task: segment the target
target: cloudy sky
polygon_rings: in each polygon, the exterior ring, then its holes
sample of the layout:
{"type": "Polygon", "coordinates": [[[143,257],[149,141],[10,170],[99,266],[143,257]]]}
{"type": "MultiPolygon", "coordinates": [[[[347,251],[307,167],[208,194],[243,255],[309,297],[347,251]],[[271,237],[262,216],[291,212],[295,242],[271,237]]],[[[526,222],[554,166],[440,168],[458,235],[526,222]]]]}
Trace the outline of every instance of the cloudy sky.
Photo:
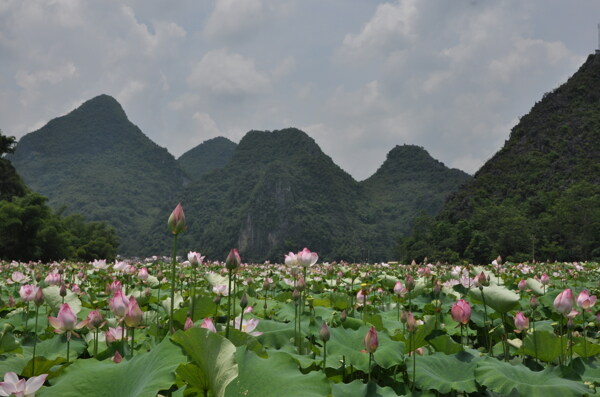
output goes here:
{"type": "Polygon", "coordinates": [[[420,144],[444,164],[473,173],[507,140],[510,130],[541,96],[566,81],[598,46],[597,24],[600,20],[600,0],[484,0],[179,0],[91,0],[0,0],[0,130],[18,138],[101,93],[112,95],[122,104],[131,121],[153,140],[177,156],[205,140],[221,135],[237,142],[248,130],[296,127],[306,131],[336,163],[360,181],[373,173],[396,144],[420,144]]]}

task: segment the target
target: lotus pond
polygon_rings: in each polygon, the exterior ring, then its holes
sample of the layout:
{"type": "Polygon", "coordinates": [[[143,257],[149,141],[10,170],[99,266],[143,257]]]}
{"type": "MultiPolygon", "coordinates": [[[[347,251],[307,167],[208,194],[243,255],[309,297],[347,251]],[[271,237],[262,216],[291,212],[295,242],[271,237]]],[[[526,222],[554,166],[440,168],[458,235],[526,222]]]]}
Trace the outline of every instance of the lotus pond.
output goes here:
{"type": "Polygon", "coordinates": [[[208,261],[196,252],[175,260],[157,257],[136,261],[77,263],[0,263],[2,273],[0,334],[0,395],[75,396],[421,396],[530,396],[556,397],[594,395],[600,380],[599,318],[595,306],[600,277],[597,263],[502,263],[500,258],[487,266],[383,263],[375,264],[319,263],[315,254],[307,250],[282,256],[282,264],[244,264],[233,250],[226,262],[208,261]]]}

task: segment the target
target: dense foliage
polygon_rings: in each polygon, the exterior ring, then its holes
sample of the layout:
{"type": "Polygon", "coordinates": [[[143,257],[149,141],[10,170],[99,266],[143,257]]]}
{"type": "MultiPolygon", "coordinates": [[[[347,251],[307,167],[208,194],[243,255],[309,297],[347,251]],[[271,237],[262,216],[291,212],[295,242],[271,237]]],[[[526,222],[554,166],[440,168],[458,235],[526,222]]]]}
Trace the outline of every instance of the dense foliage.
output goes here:
{"type": "Polygon", "coordinates": [[[120,105],[111,97],[102,95],[88,101],[65,116],[52,120],[40,130],[28,134],[21,139],[14,154],[9,157],[16,169],[30,188],[48,197],[50,206],[56,209],[63,209],[64,214],[83,214],[88,221],[105,221],[116,229],[121,241],[120,253],[133,254],[139,252],[151,224],[159,212],[161,203],[174,201],[186,178],[173,157],[168,152],[151,141],[134,125],[129,121],[120,105]]]}
{"type": "Polygon", "coordinates": [[[428,257],[443,260],[462,258],[484,264],[486,259],[500,254],[515,260],[534,259],[569,260],[600,259],[600,149],[600,59],[592,54],[576,74],[563,85],[545,95],[513,129],[503,148],[476,173],[474,179],[451,197],[435,220],[429,220],[425,217],[415,221],[413,235],[403,240],[400,249],[400,257],[406,260],[428,257]]]}
{"type": "MultiPolygon", "coordinates": [[[[429,156],[424,149],[414,146],[395,147],[375,175],[363,182],[357,182],[333,162],[308,135],[299,130],[292,128],[278,131],[250,131],[240,142],[230,162],[188,186],[181,200],[190,219],[189,232],[181,240],[182,246],[190,249],[199,244],[206,248],[206,254],[223,257],[234,244],[246,258],[256,261],[275,260],[281,252],[287,251],[305,242],[319,250],[324,258],[331,260],[345,259],[356,260],[383,260],[393,255],[394,242],[408,230],[409,221],[420,209],[432,214],[439,209],[445,197],[470,177],[463,172],[449,169],[429,156]]],[[[158,221],[154,229],[153,252],[168,252],[163,237],[164,224],[158,221]]],[[[173,207],[164,207],[165,217],[173,207]]]]}
{"type": "Polygon", "coordinates": [[[15,138],[11,136],[7,136],[3,135],[0,129],[0,200],[7,200],[15,196],[22,196],[26,193],[27,189],[22,180],[10,162],[2,157],[6,154],[14,153],[15,138]]]}
{"type": "Polygon", "coordinates": [[[221,168],[227,164],[232,157],[237,145],[228,139],[223,137],[217,137],[205,141],[201,144],[189,150],[178,158],[177,162],[180,166],[192,180],[197,180],[205,174],[215,169],[221,168]]]}
{"type": "Polygon", "coordinates": [[[0,378],[0,392],[17,383],[18,377],[29,378],[27,395],[71,397],[89,395],[98,397],[129,396],[219,397],[252,396],[327,397],[356,396],[486,397],[491,396],[576,397],[594,395],[600,383],[599,363],[598,263],[503,263],[499,260],[484,266],[319,263],[317,255],[306,250],[285,256],[285,264],[243,264],[237,258],[221,262],[204,261],[202,254],[190,252],[185,260],[155,257],[140,261],[108,263],[104,261],[39,263],[0,262],[0,378]]]}

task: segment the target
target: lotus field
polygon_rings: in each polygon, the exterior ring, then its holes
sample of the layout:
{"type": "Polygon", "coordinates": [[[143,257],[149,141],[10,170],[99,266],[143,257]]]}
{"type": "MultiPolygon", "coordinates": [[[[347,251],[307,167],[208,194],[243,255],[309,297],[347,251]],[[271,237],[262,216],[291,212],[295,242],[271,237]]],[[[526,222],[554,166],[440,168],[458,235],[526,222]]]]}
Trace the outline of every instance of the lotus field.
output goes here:
{"type": "MultiPolygon", "coordinates": [[[[503,263],[500,258],[485,266],[439,264],[357,263],[320,263],[317,254],[306,249],[282,256],[282,264],[245,264],[234,248],[224,262],[206,260],[200,253],[191,252],[184,258],[149,258],[137,261],[78,263],[0,263],[2,275],[0,333],[0,396],[336,396],[593,396],[600,381],[598,330],[600,320],[595,306],[600,276],[597,263],[503,263]]],[[[170,221],[176,253],[177,236],[184,228],[170,221]]]]}

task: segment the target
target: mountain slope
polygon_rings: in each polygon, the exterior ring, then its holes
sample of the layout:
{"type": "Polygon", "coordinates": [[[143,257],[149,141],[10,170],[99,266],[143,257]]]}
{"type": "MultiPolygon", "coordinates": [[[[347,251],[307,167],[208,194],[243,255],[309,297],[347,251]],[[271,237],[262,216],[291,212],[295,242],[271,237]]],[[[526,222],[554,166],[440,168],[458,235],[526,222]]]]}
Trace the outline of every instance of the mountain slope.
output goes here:
{"type": "Polygon", "coordinates": [[[412,145],[397,146],[388,153],[385,161],[375,174],[361,183],[365,187],[366,199],[364,206],[367,216],[362,220],[375,226],[379,237],[372,243],[377,250],[387,252],[387,258],[391,257],[398,239],[409,232],[412,219],[418,214],[422,212],[435,216],[441,208],[446,198],[462,185],[470,180],[471,176],[460,170],[447,168],[444,164],[432,158],[426,150],[421,147],[412,145]]]}
{"type": "Polygon", "coordinates": [[[430,245],[436,247],[437,251],[451,250],[466,258],[480,262],[488,261],[497,255],[512,256],[514,260],[537,258],[581,260],[600,257],[600,208],[595,204],[600,204],[600,92],[600,55],[590,55],[587,60],[567,82],[543,97],[513,129],[503,148],[492,157],[475,175],[473,181],[463,187],[450,198],[433,226],[447,231],[443,237],[432,238],[430,245]],[[458,237],[459,241],[449,238],[450,233],[458,237]]]}
{"type": "Polygon", "coordinates": [[[222,168],[232,157],[237,144],[224,137],[215,137],[204,142],[180,156],[177,161],[180,166],[192,180],[197,180],[203,175],[215,169],[222,168]]]}
{"type": "Polygon", "coordinates": [[[142,240],[158,213],[163,202],[174,200],[186,180],[172,155],[148,139],[127,117],[119,103],[111,96],[101,95],[86,102],[68,114],[52,120],[39,130],[28,134],[20,140],[11,161],[28,186],[49,198],[49,204],[54,208],[64,208],[65,214],[81,213],[89,220],[105,220],[116,228],[122,242],[119,252],[126,255],[136,254],[142,247],[142,240]]]}

